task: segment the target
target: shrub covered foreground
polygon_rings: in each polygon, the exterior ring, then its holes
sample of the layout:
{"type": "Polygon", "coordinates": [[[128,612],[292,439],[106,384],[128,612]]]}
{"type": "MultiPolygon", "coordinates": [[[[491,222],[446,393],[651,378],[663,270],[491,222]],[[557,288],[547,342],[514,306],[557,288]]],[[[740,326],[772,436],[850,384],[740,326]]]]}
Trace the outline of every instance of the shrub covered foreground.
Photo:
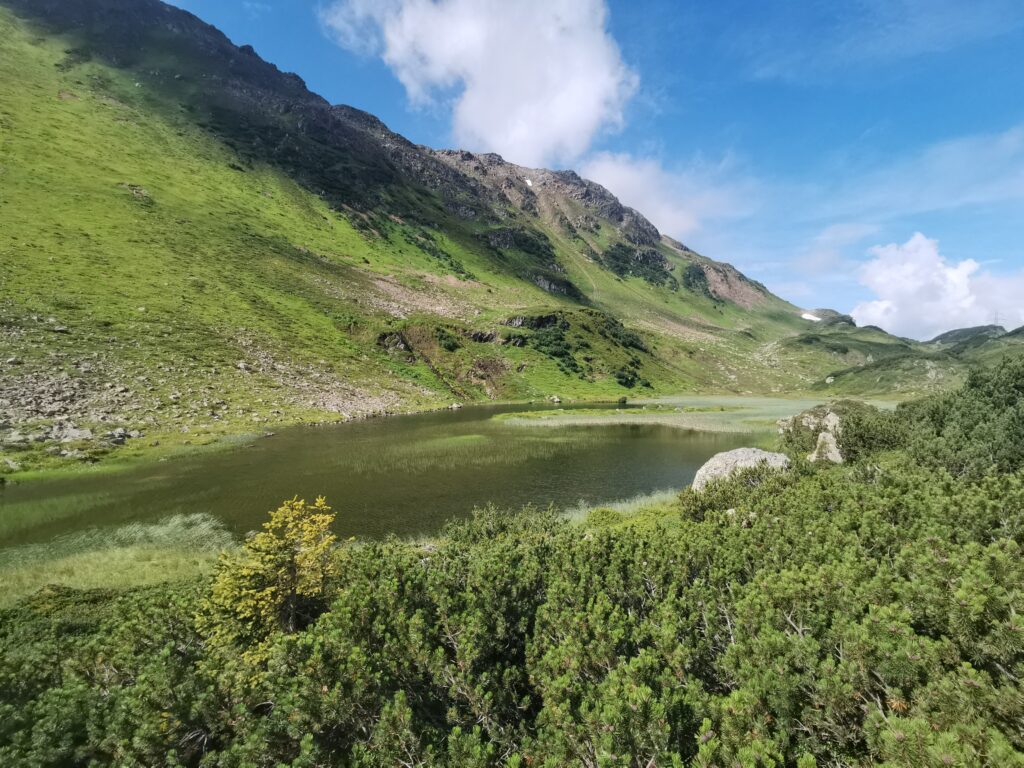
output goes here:
{"type": "Polygon", "coordinates": [[[856,459],[847,466],[820,468],[798,460],[786,475],[754,471],[698,494],[686,490],[670,513],[606,516],[579,527],[550,512],[480,512],[428,545],[395,540],[337,545],[329,535],[325,504],[286,503],[238,555],[225,556],[212,582],[123,592],[43,591],[0,616],[0,763],[13,765],[394,766],[1024,766],[1024,418],[1024,363],[973,376],[962,391],[885,414],[856,410],[843,424],[843,437],[856,459]]]}

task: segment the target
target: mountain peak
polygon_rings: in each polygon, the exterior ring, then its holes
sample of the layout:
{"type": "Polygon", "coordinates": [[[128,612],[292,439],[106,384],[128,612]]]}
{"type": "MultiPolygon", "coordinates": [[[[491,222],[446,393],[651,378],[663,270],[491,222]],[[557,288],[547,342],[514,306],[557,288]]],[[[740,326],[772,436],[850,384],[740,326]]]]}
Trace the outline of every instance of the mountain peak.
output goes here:
{"type": "Polygon", "coordinates": [[[593,222],[587,222],[587,217],[597,217],[611,222],[623,237],[634,245],[651,246],[661,241],[661,232],[639,212],[621,203],[616,196],[600,184],[583,178],[575,170],[554,170],[523,167],[505,160],[499,154],[487,153],[479,154],[462,150],[433,150],[434,155],[495,191],[503,192],[515,204],[532,213],[537,212],[538,202],[552,220],[560,219],[571,223],[577,220],[585,227],[593,227],[593,222]]]}

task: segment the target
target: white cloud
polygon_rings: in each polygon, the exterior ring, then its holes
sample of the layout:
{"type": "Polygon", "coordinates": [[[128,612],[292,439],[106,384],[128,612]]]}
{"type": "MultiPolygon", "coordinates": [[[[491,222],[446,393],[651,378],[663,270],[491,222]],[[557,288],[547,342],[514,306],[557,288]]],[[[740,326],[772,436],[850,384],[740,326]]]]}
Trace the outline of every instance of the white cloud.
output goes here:
{"type": "Polygon", "coordinates": [[[695,163],[685,169],[674,171],[667,170],[658,159],[639,158],[626,154],[602,152],[590,157],[581,168],[581,175],[605,186],[625,204],[638,210],[662,231],[676,238],[685,238],[700,230],[707,221],[728,219],[748,215],[756,201],[757,195],[754,182],[733,171],[729,159],[713,166],[703,163],[695,163]]]}
{"type": "Polygon", "coordinates": [[[413,104],[451,103],[455,142],[468,149],[496,151],[516,163],[533,166],[572,161],[585,153],[599,130],[621,126],[624,107],[637,87],[637,76],[624,64],[617,45],[606,29],[607,9],[602,0],[337,0],[320,11],[324,26],[341,46],[369,55],[379,55],[400,80],[413,104]]]}
{"type": "Polygon", "coordinates": [[[878,325],[893,333],[926,340],[946,330],[989,324],[998,315],[1002,323],[1011,328],[1024,324],[1024,308],[1020,299],[1024,294],[1024,272],[1008,275],[996,275],[983,271],[978,261],[967,259],[953,263],[940,254],[937,241],[916,232],[906,243],[876,246],[869,251],[875,257],[861,268],[861,283],[873,291],[877,298],[857,305],[852,314],[859,324],[878,325]]]}

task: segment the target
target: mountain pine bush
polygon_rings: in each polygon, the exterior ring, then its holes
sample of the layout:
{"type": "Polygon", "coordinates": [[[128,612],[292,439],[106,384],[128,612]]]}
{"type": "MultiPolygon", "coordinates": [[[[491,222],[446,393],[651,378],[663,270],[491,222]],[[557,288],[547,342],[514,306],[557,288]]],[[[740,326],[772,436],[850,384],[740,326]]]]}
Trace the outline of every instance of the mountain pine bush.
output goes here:
{"type": "Polygon", "coordinates": [[[344,766],[1024,766],[1024,484],[1020,435],[1024,364],[1017,362],[971,378],[962,390],[881,415],[858,411],[843,433],[857,436],[855,457],[845,466],[817,466],[798,459],[788,473],[750,472],[698,494],[687,489],[669,511],[573,524],[551,511],[483,509],[427,544],[391,539],[337,544],[329,534],[326,503],[286,502],[236,556],[223,561],[211,582],[122,591],[44,590],[0,615],[0,763],[7,765],[344,766]]]}

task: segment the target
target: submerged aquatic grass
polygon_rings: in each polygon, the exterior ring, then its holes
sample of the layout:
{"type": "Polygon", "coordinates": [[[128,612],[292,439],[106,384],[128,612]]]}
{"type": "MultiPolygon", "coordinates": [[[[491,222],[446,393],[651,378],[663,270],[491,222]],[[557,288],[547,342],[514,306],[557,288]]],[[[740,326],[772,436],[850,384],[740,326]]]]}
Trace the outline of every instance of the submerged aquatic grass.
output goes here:
{"type": "Polygon", "coordinates": [[[31,497],[17,501],[7,501],[0,496],[0,541],[16,535],[23,531],[51,523],[56,523],[78,514],[78,510],[85,508],[94,508],[109,502],[113,495],[109,492],[88,490],[71,494],[56,494],[52,496],[31,497]]]}
{"type": "Polygon", "coordinates": [[[374,475],[389,471],[409,473],[431,471],[464,470],[468,467],[505,466],[540,460],[551,460],[567,452],[605,443],[614,440],[613,436],[592,431],[575,430],[527,436],[516,435],[514,440],[505,439],[500,431],[478,434],[444,436],[413,442],[397,442],[374,448],[374,452],[361,456],[353,456],[346,466],[346,472],[356,475],[374,475]]]}
{"type": "Polygon", "coordinates": [[[152,523],[133,523],[111,528],[93,528],[63,535],[45,543],[0,549],[0,578],[6,586],[0,596],[0,606],[9,605],[21,597],[48,585],[59,585],[83,589],[116,586],[120,587],[139,586],[194,577],[208,571],[222,551],[235,547],[234,539],[221,522],[208,514],[180,514],[152,523]]]}
{"type": "Polygon", "coordinates": [[[501,414],[494,418],[510,426],[532,426],[555,427],[599,425],[658,425],[697,431],[748,434],[773,432],[778,420],[791,416],[816,404],[818,401],[771,398],[714,396],[695,397],[668,398],[647,402],[640,407],[620,408],[583,408],[552,411],[543,410],[501,414]]]}

